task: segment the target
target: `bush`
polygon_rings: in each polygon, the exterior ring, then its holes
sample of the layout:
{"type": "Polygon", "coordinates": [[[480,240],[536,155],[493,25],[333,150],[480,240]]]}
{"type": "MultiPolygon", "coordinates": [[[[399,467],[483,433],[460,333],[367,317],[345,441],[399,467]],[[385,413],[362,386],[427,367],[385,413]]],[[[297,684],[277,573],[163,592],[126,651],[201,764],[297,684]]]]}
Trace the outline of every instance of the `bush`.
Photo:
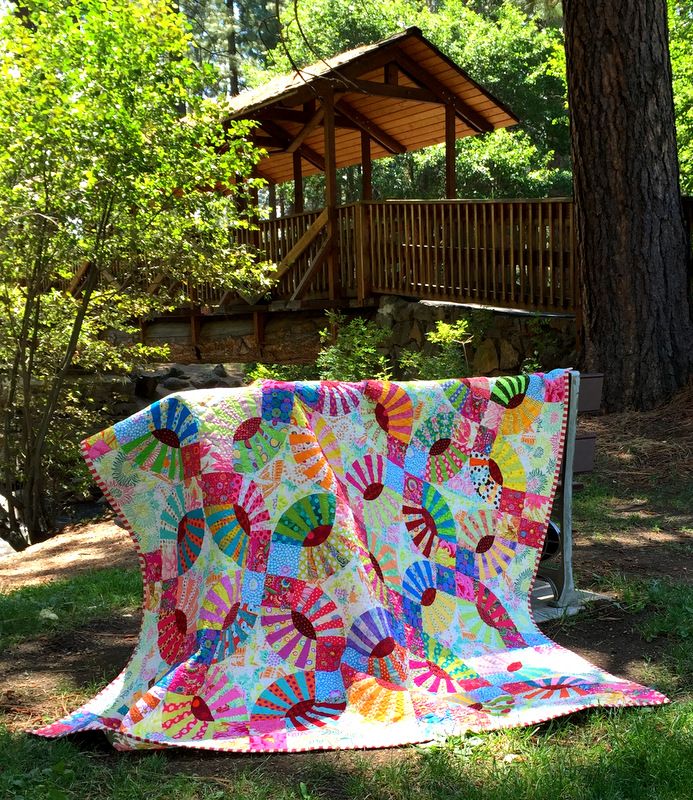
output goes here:
{"type": "Polygon", "coordinates": [[[388,358],[377,350],[384,347],[388,338],[388,332],[377,326],[377,324],[357,316],[349,320],[339,312],[328,312],[327,316],[332,330],[328,329],[321,331],[320,338],[324,346],[318,355],[316,362],[321,379],[355,381],[366,379],[390,379],[392,371],[388,358]]]}
{"type": "Polygon", "coordinates": [[[471,316],[452,323],[437,321],[435,330],[426,334],[426,340],[437,348],[433,353],[421,351],[403,351],[399,359],[399,365],[408,379],[435,380],[464,377],[470,374],[471,353],[482,338],[490,323],[492,318],[488,312],[473,312],[471,316]]]}
{"type": "Polygon", "coordinates": [[[299,364],[287,365],[256,363],[250,363],[245,366],[244,371],[244,376],[247,384],[257,380],[294,381],[305,381],[318,379],[317,368],[315,364],[299,364]]]}

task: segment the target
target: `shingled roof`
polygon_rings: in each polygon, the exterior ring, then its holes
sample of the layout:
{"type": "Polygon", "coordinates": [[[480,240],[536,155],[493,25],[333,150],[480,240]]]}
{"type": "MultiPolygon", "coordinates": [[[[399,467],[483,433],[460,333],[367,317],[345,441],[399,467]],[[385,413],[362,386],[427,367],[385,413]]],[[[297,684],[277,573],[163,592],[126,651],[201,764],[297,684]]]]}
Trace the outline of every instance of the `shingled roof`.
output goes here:
{"type": "Polygon", "coordinates": [[[294,178],[294,153],[300,154],[302,175],[324,172],[325,149],[322,124],[325,102],[334,103],[336,167],[361,163],[363,133],[370,138],[370,157],[374,159],[423,148],[446,141],[445,106],[454,108],[455,137],[459,138],[517,124],[516,116],[422,35],[418,28],[412,27],[381,41],[357,48],[272,80],[260,88],[243,92],[232,100],[230,118],[257,120],[254,141],[269,153],[258,165],[260,174],[276,184],[294,178]]]}

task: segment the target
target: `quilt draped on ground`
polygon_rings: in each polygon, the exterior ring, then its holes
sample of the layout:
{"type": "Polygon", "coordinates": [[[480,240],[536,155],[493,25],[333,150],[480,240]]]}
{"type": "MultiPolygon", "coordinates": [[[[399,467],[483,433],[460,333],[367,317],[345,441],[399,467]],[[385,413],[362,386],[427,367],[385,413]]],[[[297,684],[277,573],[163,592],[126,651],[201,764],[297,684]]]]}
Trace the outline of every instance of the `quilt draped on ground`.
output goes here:
{"type": "Polygon", "coordinates": [[[110,731],[121,748],[172,745],[244,752],[377,747],[419,742],[451,734],[529,724],[586,707],[657,704],[667,700],[652,690],[611,676],[549,640],[533,623],[529,599],[557,484],[566,426],[567,373],[559,371],[543,375],[406,383],[267,382],[236,390],[200,390],[170,396],[84,442],[85,457],[98,482],[132,533],[141,559],[145,599],[139,643],[128,666],[101,694],[67,717],[36,732],[50,737],[94,728],[110,731]]]}

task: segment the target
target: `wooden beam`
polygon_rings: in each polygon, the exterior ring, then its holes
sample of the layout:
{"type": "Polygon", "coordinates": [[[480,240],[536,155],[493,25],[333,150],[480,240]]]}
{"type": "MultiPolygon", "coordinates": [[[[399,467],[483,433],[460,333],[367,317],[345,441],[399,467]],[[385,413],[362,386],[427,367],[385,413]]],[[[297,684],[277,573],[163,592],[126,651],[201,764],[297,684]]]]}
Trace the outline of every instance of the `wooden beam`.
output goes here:
{"type": "Polygon", "coordinates": [[[454,106],[448,102],[445,107],[445,145],[446,167],[446,197],[449,199],[456,199],[456,193],[456,116],[454,106]]]}
{"type": "Polygon", "coordinates": [[[396,62],[391,62],[384,65],[384,79],[385,83],[395,86],[398,85],[399,79],[399,71],[396,62]]]}
{"type": "Polygon", "coordinates": [[[396,60],[401,46],[401,42],[394,42],[380,49],[373,51],[366,57],[361,57],[354,63],[344,65],[339,67],[340,74],[350,79],[355,77],[359,77],[363,75],[384,67],[396,60]]]}
{"type": "Polygon", "coordinates": [[[444,102],[453,104],[457,116],[468,126],[478,132],[487,132],[493,130],[493,125],[472,109],[436,78],[425,70],[411,58],[402,52],[398,52],[396,60],[399,66],[410,78],[440,97],[444,102]]]}
{"type": "Polygon", "coordinates": [[[371,156],[370,137],[365,131],[361,131],[361,153],[362,175],[362,200],[372,200],[372,163],[371,156]]]}
{"type": "Polygon", "coordinates": [[[270,148],[278,148],[284,152],[286,145],[285,141],[274,136],[266,135],[259,135],[255,133],[250,136],[253,144],[267,149],[270,148]]]}
{"type": "Polygon", "coordinates": [[[277,120],[302,124],[306,124],[310,118],[311,115],[297,108],[290,108],[275,106],[269,106],[252,113],[252,118],[257,120],[261,123],[266,120],[275,121],[277,120]]]}
{"type": "Polygon", "coordinates": [[[302,236],[294,246],[279,264],[276,272],[274,278],[279,279],[290,270],[295,262],[306,249],[314,240],[323,228],[327,225],[328,219],[328,212],[325,208],[318,217],[302,236]]]}
{"type": "Polygon", "coordinates": [[[336,155],[335,132],[335,108],[333,102],[333,93],[331,87],[327,87],[324,92],[327,96],[323,99],[324,117],[324,142],[325,164],[325,209],[336,209],[338,202],[336,176],[336,155]]]}
{"type": "Polygon", "coordinates": [[[293,162],[294,203],[294,213],[299,213],[303,212],[304,208],[303,177],[302,173],[301,154],[297,151],[292,154],[293,162]]]}
{"type": "MultiPolygon", "coordinates": [[[[297,150],[305,160],[312,164],[321,171],[325,171],[325,161],[323,157],[307,145],[303,144],[297,150]]],[[[264,120],[262,123],[263,128],[272,135],[283,141],[285,148],[289,145],[292,139],[291,134],[279,125],[269,120],[264,120]]]]}
{"type": "MultiPolygon", "coordinates": [[[[234,290],[226,290],[219,301],[218,308],[223,309],[233,297],[237,295],[237,292],[234,290]]],[[[245,306],[244,309],[245,312],[245,306]]]]}
{"type": "Polygon", "coordinates": [[[290,301],[294,301],[302,298],[311,282],[328,257],[334,243],[332,238],[328,236],[311,263],[307,271],[305,272],[296,288],[290,297],[290,301]]]}
{"type": "Polygon", "coordinates": [[[85,279],[92,266],[92,262],[88,260],[84,260],[69,284],[67,290],[71,295],[76,296],[79,294],[79,290],[82,283],[85,279]]]}
{"type": "Polygon", "coordinates": [[[417,102],[424,102],[438,104],[443,102],[439,97],[428,89],[418,87],[404,86],[357,79],[354,79],[350,82],[353,87],[350,91],[355,92],[361,92],[370,95],[384,96],[417,102]]]}
{"type": "Polygon", "coordinates": [[[335,117],[335,128],[342,128],[350,130],[360,130],[360,127],[350,120],[345,117],[336,110],[335,117]]]}
{"type": "Polygon", "coordinates": [[[387,150],[392,153],[400,154],[406,152],[406,147],[360,112],[354,108],[345,101],[341,99],[335,108],[345,116],[353,121],[360,128],[387,150]]]}
{"type": "Polygon", "coordinates": [[[286,148],[286,152],[293,153],[297,151],[304,141],[321,123],[324,115],[324,109],[320,107],[289,144],[286,148]]]}

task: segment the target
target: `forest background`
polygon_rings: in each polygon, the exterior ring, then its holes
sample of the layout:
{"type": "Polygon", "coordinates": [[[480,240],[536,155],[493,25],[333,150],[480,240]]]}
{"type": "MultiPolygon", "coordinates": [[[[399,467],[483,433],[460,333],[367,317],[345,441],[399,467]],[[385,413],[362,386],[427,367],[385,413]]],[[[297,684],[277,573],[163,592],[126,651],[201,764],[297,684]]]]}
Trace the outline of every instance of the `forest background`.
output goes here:
{"type": "MultiPolygon", "coordinates": [[[[240,91],[348,49],[382,39],[413,25],[521,118],[519,126],[457,141],[457,197],[466,198],[569,196],[573,193],[562,10],[556,0],[183,0],[42,0],[11,4],[0,2],[0,390],[0,497],[0,535],[19,549],[51,534],[57,511],[85,488],[88,479],[76,444],[88,433],[103,426],[101,406],[67,380],[70,372],[127,372],[165,357],[158,349],[140,343],[139,319],[175,308],[181,299],[173,289],[164,297],[144,290],[164,264],[173,287],[189,279],[232,288],[268,288],[272,271],[237,244],[232,231],[247,224],[249,182],[234,182],[233,175],[249,176],[259,153],[241,138],[248,126],[233,126],[230,148],[199,148],[200,141],[227,141],[221,122],[224,100],[240,91]],[[198,192],[198,188],[226,185],[226,192],[198,192]],[[77,265],[83,280],[68,292],[77,265]],[[181,14],[189,21],[189,33],[181,29],[181,14]]],[[[670,45],[682,192],[693,195],[693,0],[668,0],[670,45]]],[[[444,197],[445,156],[442,146],[375,161],[372,178],[374,199],[444,197]]],[[[338,171],[340,201],[359,199],[360,165],[338,171]]],[[[323,176],[307,178],[304,191],[307,209],[323,205],[323,176]]],[[[616,365],[636,375],[618,351],[605,369],[620,392],[623,381],[616,365]]],[[[292,212],[292,187],[288,183],[277,189],[277,213],[292,212]]],[[[650,301],[638,290],[646,340],[655,319],[650,301]]],[[[640,215],[615,203],[607,210],[641,230],[640,215]]],[[[651,253],[639,248],[628,263],[652,267],[651,253]]],[[[662,381],[658,394],[638,406],[650,407],[673,389],[662,381]]],[[[597,298],[627,296],[595,283],[597,298]]],[[[680,322],[677,299],[658,304],[680,322]]],[[[667,340],[659,349],[650,347],[656,366],[672,344],[667,340]]],[[[613,258],[591,249],[598,267],[613,258]]],[[[689,368],[670,358],[677,378],[689,368]]],[[[681,352],[690,352],[684,330],[678,338],[681,352]]],[[[668,266],[676,263],[676,254],[662,246],[668,266]]],[[[672,196],[670,187],[650,194],[659,199],[672,196]]],[[[638,405],[635,399],[618,395],[623,405],[638,405]]],[[[645,153],[656,172],[656,153],[645,153]]],[[[650,361],[639,366],[655,374],[650,361]]],[[[604,120],[604,135],[615,129],[604,120]]],[[[629,206],[631,193],[618,200],[629,206]]]]}

